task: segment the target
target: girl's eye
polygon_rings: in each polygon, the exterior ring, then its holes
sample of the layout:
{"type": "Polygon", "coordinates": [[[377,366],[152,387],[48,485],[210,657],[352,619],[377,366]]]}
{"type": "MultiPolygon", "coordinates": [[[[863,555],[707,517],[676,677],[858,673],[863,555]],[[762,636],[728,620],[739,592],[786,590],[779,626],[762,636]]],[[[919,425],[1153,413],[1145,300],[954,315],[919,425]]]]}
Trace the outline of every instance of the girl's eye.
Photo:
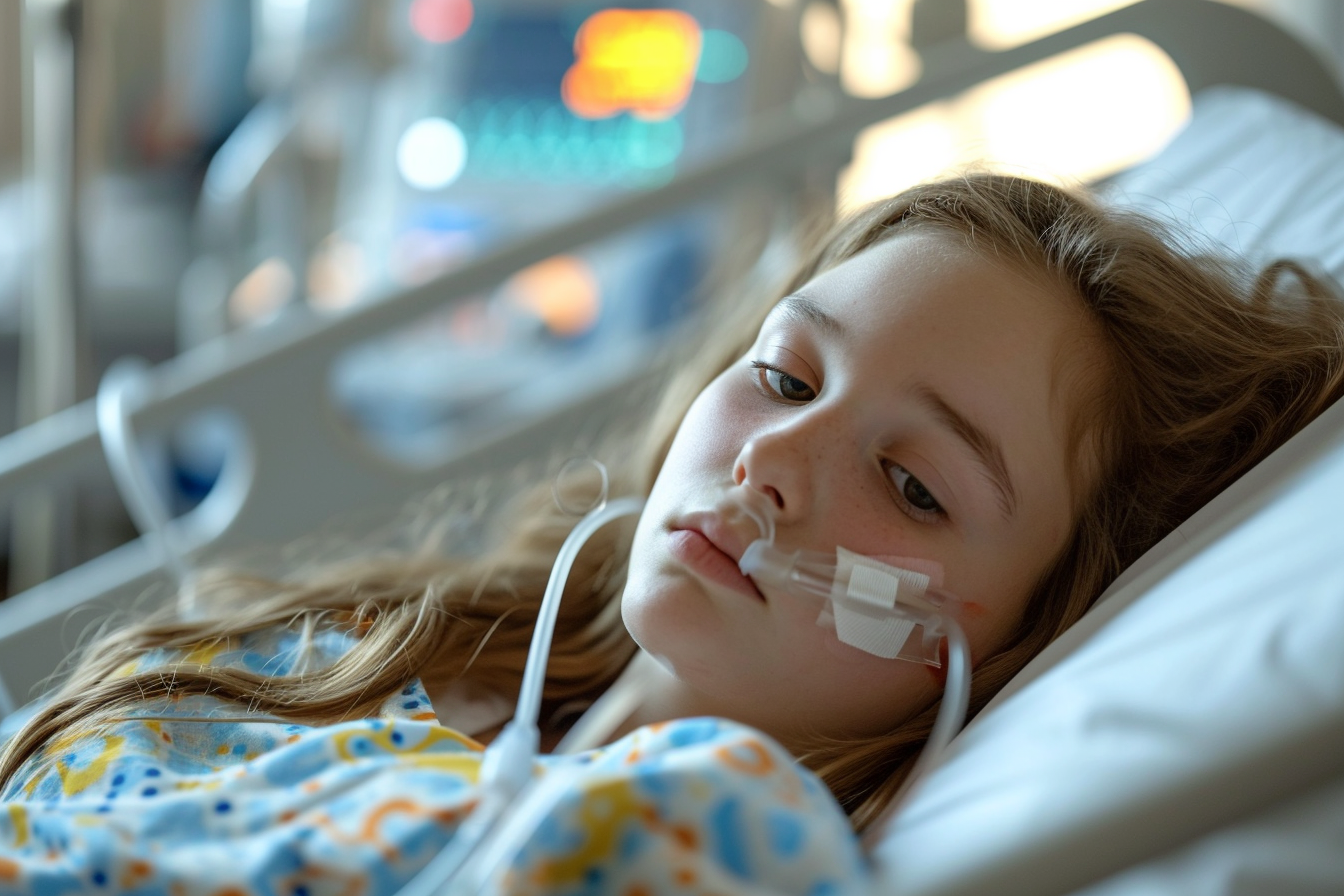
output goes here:
{"type": "Polygon", "coordinates": [[[806,382],[793,376],[782,370],[766,363],[757,361],[751,365],[757,372],[763,387],[787,401],[794,402],[808,402],[816,399],[816,393],[806,382]]]}
{"type": "Polygon", "coordinates": [[[945,511],[923,484],[900,465],[892,464],[889,469],[889,473],[902,501],[913,514],[930,519],[944,515],[945,511]]]}

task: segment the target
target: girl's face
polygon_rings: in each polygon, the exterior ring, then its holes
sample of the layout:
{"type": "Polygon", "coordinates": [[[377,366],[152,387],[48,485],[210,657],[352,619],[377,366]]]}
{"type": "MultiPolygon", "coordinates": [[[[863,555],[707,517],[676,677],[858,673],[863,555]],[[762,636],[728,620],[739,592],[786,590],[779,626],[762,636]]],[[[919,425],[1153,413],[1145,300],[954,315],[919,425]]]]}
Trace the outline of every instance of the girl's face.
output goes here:
{"type": "Polygon", "coordinates": [[[924,558],[943,565],[945,590],[973,605],[962,621],[976,658],[994,651],[1018,621],[1034,584],[1066,542],[1075,507],[1067,433],[1092,371],[1096,341],[1080,304],[1066,289],[992,263],[952,235],[930,229],[899,234],[821,275],[773,309],[748,353],[704,389],[683,420],[637,527],[623,606],[625,623],[641,647],[660,661],[688,704],[756,726],[785,740],[804,734],[867,736],[890,730],[942,691],[930,666],[879,658],[843,644],[816,623],[818,605],[779,595],[762,595],[736,571],[736,561],[760,530],[735,510],[735,494],[759,491],[776,506],[777,547],[831,551],[838,545],[866,555],[924,558]]]}

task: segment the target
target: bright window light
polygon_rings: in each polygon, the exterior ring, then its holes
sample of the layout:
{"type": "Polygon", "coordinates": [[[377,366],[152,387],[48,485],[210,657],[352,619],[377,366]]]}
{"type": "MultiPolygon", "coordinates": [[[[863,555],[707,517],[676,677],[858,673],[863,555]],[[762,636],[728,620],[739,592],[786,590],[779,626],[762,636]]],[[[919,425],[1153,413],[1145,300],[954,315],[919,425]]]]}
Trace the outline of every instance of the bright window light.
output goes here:
{"type": "Polygon", "coordinates": [[[880,97],[890,95],[913,84],[919,78],[920,68],[919,58],[909,46],[908,37],[912,0],[844,0],[846,27],[840,65],[841,85],[848,94],[863,97],[880,97]]]}
{"type": "Polygon", "coordinates": [[[1056,182],[1092,181],[1130,166],[1154,154],[1190,115],[1189,93],[1173,61],[1149,41],[1132,35],[1119,35],[1096,42],[987,82],[949,101],[934,103],[865,130],[856,141],[853,164],[840,176],[838,201],[842,209],[852,209],[930,178],[962,168],[1009,171],[1056,182]]]}
{"type": "Polygon", "coordinates": [[[1120,35],[1085,46],[1002,77],[972,90],[962,101],[967,114],[981,123],[985,155],[996,163],[1040,177],[1068,180],[1093,180],[1126,168],[1156,153],[1190,115],[1190,96],[1178,69],[1167,55],[1147,40],[1131,35],[1120,35]]]}
{"type": "Polygon", "coordinates": [[[841,209],[852,210],[877,199],[892,195],[915,184],[935,178],[947,172],[959,156],[958,121],[945,103],[930,105],[866,129],[856,139],[853,163],[841,174],[838,186],[838,202],[841,209]]]}
{"type": "Polygon", "coordinates": [[[968,35],[972,42],[986,49],[999,50],[1020,45],[1132,4],[1138,0],[1030,0],[971,0],[969,8],[968,35]]]}
{"type": "Polygon", "coordinates": [[[835,74],[839,69],[841,52],[842,24],[834,8],[823,2],[811,2],[804,8],[800,21],[800,34],[803,50],[809,61],[817,70],[827,74],[835,74]]]}
{"type": "Polygon", "coordinates": [[[405,132],[397,145],[397,160],[399,171],[408,184],[418,189],[429,191],[441,189],[456,181],[464,169],[467,159],[467,145],[461,130],[451,122],[441,118],[426,118],[413,123],[405,132]]]}

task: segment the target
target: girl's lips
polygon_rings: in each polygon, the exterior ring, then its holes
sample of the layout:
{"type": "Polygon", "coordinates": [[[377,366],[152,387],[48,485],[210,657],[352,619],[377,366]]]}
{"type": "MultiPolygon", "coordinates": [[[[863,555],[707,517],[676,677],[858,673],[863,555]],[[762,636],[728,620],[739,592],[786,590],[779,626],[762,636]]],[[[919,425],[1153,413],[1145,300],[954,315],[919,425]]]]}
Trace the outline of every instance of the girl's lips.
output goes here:
{"type": "Polygon", "coordinates": [[[752,581],[740,571],[736,561],[712,542],[704,533],[692,528],[673,529],[670,535],[670,549],[674,557],[695,573],[708,580],[763,602],[765,598],[752,581]]]}

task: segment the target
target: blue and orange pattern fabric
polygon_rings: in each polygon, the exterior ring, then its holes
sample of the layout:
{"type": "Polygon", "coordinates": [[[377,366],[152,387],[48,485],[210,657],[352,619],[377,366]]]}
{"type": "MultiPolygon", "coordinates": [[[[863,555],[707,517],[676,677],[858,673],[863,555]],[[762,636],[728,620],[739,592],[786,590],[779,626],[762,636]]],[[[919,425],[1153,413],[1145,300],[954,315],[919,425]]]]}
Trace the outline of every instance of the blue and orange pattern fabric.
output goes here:
{"type": "MultiPolygon", "coordinates": [[[[278,894],[289,896],[395,894],[448,843],[477,802],[482,745],[438,723],[421,683],[413,681],[386,703],[378,717],[316,728],[247,714],[244,708],[206,696],[148,704],[99,731],[57,739],[26,764],[0,797],[0,894],[124,893],[163,896],[278,894]]],[[[498,892],[519,894],[653,894],[772,893],[811,896],[842,892],[865,877],[865,863],[846,819],[824,785],[771,740],[752,729],[718,719],[688,719],[640,729],[609,746],[572,757],[540,757],[536,773],[562,776],[562,794],[535,832],[510,855],[498,892]]],[[[293,632],[262,633],[196,650],[190,662],[233,665],[276,674],[333,663],[352,643],[348,634],[327,630],[304,646],[293,632]]],[[[155,668],[187,657],[150,654],[134,668],[155,668]]]]}

